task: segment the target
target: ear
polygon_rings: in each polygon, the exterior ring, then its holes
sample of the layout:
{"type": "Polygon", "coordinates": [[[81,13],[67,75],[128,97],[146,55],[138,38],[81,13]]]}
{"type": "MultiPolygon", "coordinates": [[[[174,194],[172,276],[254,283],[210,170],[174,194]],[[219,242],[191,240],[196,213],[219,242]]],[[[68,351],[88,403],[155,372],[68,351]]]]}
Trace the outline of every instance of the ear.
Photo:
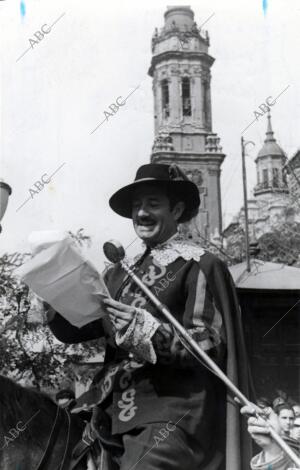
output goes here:
{"type": "Polygon", "coordinates": [[[176,221],[178,221],[182,215],[185,209],[185,203],[182,201],[178,201],[174,206],[171,212],[172,212],[176,221]]]}

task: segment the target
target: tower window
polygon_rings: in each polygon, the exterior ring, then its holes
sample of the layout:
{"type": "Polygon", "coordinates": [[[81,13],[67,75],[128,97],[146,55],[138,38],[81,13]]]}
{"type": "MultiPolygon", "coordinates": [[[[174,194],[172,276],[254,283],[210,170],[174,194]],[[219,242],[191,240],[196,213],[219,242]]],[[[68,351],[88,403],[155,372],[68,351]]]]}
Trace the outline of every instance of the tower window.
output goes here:
{"type": "Polygon", "coordinates": [[[165,118],[169,117],[169,86],[167,78],[161,81],[162,97],[162,108],[163,118],[165,118]]]}
{"type": "Polygon", "coordinates": [[[207,127],[208,121],[208,93],[207,82],[205,81],[202,82],[203,90],[203,114],[205,126],[207,127]]]}
{"type": "Polygon", "coordinates": [[[278,168],[273,168],[273,187],[279,188],[277,187],[279,187],[279,172],[278,168]]]}
{"type": "Polygon", "coordinates": [[[182,102],[183,116],[191,116],[191,105],[190,86],[190,80],[187,76],[182,79],[182,102]]]}
{"type": "Polygon", "coordinates": [[[266,188],[267,188],[269,183],[268,180],[268,169],[263,169],[263,187],[266,188]]]}

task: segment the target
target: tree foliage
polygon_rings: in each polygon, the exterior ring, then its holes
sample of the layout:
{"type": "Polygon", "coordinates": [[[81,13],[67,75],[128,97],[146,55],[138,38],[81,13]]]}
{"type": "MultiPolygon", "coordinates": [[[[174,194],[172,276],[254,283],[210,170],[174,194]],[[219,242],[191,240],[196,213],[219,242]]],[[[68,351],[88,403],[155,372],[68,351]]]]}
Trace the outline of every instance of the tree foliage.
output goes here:
{"type": "MultiPolygon", "coordinates": [[[[300,223],[283,219],[277,223],[266,233],[260,236],[257,240],[259,252],[252,254],[257,258],[266,261],[285,264],[300,267],[300,261],[299,257],[300,249],[300,223]]],[[[231,233],[226,239],[226,252],[234,259],[234,263],[242,262],[246,258],[245,243],[245,236],[244,227],[238,222],[231,233]]],[[[250,240],[250,250],[251,248],[251,238],[250,240]]]]}
{"type": "Polygon", "coordinates": [[[231,233],[226,239],[225,251],[230,258],[230,264],[236,264],[241,262],[246,259],[245,240],[245,234],[244,229],[241,225],[237,223],[233,229],[231,233]]]}
{"type": "Polygon", "coordinates": [[[300,224],[296,222],[289,222],[287,223],[283,223],[276,227],[271,231],[261,236],[259,242],[260,252],[258,258],[265,261],[269,261],[291,265],[298,266],[300,267],[299,259],[300,247],[300,224]]]}

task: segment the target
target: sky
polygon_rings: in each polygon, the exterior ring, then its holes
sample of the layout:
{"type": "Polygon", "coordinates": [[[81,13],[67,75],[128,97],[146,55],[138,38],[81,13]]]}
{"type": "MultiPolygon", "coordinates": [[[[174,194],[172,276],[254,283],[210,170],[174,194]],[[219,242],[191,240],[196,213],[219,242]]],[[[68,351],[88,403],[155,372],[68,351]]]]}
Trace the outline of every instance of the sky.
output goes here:
{"type": "MultiPolygon", "coordinates": [[[[132,181],[138,167],[149,161],[154,135],[152,81],[147,73],[151,60],[151,38],[155,27],[162,28],[166,6],[184,3],[180,2],[166,3],[162,0],[140,1],[59,0],[2,0],[0,7],[0,177],[10,184],[13,190],[2,224],[3,231],[0,235],[0,255],[6,252],[28,251],[28,236],[34,230],[77,230],[82,227],[92,238],[92,246],[87,255],[100,268],[103,262],[102,244],[109,239],[118,239],[125,247],[136,239],[130,220],[122,218],[112,212],[108,205],[109,196],[122,186],[132,181]],[[131,93],[130,97],[118,112],[93,131],[104,118],[104,111],[120,97],[125,97],[131,93]]],[[[226,158],[223,164],[221,177],[223,229],[242,206],[241,133],[255,118],[254,113],[268,97],[276,98],[282,92],[272,107],[272,122],[277,140],[290,158],[299,147],[300,101],[299,95],[300,75],[299,56],[300,34],[300,5],[298,0],[198,0],[190,4],[198,26],[210,18],[204,26],[210,33],[210,53],[215,59],[211,74],[213,131],[218,133],[226,158]]],[[[255,158],[263,143],[267,122],[265,115],[257,118],[243,134],[246,141],[251,140],[256,145],[247,147],[248,194],[256,183],[255,158]]],[[[135,241],[128,250],[135,249],[135,241]]]]}

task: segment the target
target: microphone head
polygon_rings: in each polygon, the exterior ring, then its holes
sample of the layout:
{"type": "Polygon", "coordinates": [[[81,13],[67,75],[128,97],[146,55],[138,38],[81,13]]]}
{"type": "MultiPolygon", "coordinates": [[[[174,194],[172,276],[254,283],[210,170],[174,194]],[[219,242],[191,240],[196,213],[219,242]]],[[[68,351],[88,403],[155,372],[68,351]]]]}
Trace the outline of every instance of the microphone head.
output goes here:
{"type": "Polygon", "coordinates": [[[115,240],[112,240],[105,242],[103,246],[103,251],[106,257],[110,262],[115,263],[120,262],[125,256],[125,251],[121,243],[115,240]]]}

